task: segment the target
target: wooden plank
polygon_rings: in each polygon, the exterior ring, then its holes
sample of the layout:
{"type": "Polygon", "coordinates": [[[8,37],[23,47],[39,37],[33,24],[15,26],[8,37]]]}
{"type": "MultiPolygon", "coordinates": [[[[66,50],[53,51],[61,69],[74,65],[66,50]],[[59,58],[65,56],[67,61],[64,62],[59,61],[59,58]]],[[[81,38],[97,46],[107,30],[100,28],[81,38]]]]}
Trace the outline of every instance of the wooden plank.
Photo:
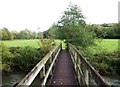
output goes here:
{"type": "Polygon", "coordinates": [[[69,52],[65,51],[61,51],[59,57],[57,59],[56,65],[54,71],[53,76],[48,84],[48,86],[54,86],[52,87],[57,86],[63,86],[64,87],[65,85],[68,86],[78,86],[78,81],[76,77],[77,77],[75,73],[74,66],[72,62],[72,58],[71,60],[69,52]]]}

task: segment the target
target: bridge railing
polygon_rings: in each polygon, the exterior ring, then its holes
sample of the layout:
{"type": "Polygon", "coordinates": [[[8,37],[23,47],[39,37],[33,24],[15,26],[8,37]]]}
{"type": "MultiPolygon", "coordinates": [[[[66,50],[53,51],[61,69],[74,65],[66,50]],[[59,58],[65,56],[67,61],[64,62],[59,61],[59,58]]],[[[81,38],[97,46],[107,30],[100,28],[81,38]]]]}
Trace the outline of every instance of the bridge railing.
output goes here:
{"type": "Polygon", "coordinates": [[[80,85],[82,85],[86,87],[91,86],[89,85],[94,85],[100,87],[104,87],[102,86],[106,87],[110,87],[111,85],[106,81],[102,78],[102,77],[94,68],[86,59],[86,58],[82,56],[82,55],[73,45],[69,43],[68,46],[69,52],[73,61],[75,70],[77,75],[77,77],[79,81],[80,85]]]}
{"type": "Polygon", "coordinates": [[[26,86],[24,87],[31,85],[33,81],[36,77],[38,74],[39,72],[40,74],[40,78],[41,80],[40,85],[43,85],[43,87],[46,83],[49,76],[52,75],[53,67],[57,57],[62,48],[62,44],[59,44],[58,46],[53,49],[39,62],[26,76],[18,83],[17,87],[22,87],[26,86]]]}

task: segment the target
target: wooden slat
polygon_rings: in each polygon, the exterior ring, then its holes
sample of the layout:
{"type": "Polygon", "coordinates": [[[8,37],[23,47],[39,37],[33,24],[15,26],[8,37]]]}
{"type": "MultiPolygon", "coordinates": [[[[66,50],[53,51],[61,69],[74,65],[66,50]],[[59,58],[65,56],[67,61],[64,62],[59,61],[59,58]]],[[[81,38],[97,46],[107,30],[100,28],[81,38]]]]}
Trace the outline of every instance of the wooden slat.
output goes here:
{"type": "Polygon", "coordinates": [[[57,57],[56,65],[54,69],[53,75],[51,79],[48,84],[48,86],[53,87],[62,86],[60,87],[64,86],[63,87],[65,86],[68,87],[66,86],[70,87],[68,86],[72,87],[73,86],[78,87],[78,81],[76,77],[75,71],[73,65],[73,63],[70,57],[70,55],[68,51],[61,51],[58,58],[57,57]]]}

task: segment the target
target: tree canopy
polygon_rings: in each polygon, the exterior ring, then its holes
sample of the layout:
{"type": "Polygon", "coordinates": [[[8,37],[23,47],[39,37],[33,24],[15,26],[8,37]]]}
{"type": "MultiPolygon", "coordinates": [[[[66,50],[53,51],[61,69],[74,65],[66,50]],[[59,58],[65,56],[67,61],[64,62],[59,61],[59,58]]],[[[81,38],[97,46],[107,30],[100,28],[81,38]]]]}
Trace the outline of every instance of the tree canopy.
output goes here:
{"type": "Polygon", "coordinates": [[[59,38],[61,39],[65,39],[67,44],[68,42],[72,43],[74,45],[78,45],[84,47],[88,47],[86,46],[90,45],[94,43],[94,40],[93,40],[95,36],[96,35],[92,33],[94,32],[89,32],[89,31],[86,27],[85,17],[83,15],[81,10],[79,6],[71,4],[70,4],[66,11],[65,10],[61,18],[58,22],[58,24],[59,30],[58,28],[59,34],[59,38]]]}

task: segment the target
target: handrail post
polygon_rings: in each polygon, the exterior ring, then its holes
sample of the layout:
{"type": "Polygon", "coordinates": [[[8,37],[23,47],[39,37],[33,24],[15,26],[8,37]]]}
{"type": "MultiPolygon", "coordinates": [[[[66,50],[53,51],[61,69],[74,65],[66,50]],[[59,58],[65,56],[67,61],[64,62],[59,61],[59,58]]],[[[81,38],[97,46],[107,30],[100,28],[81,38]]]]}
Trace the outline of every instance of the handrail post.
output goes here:
{"type": "Polygon", "coordinates": [[[62,51],[62,43],[60,43],[60,48],[62,51]]]}
{"type": "Polygon", "coordinates": [[[81,67],[80,62],[80,58],[78,56],[78,80],[80,84],[80,76],[81,78],[80,73],[79,71],[81,67]]]}
{"type": "Polygon", "coordinates": [[[43,76],[45,76],[45,66],[44,64],[43,71],[43,76]]]}
{"type": "Polygon", "coordinates": [[[45,75],[45,64],[40,72],[40,79],[42,79],[45,75]]]}
{"type": "MultiPolygon", "coordinates": [[[[51,55],[50,60],[50,64],[51,64],[53,59],[51,55]]],[[[52,75],[53,71],[52,73],[52,69],[51,68],[50,75],[52,75]]]]}
{"type": "Polygon", "coordinates": [[[77,72],[77,54],[74,50],[74,55],[75,65],[75,69],[77,72]]]}
{"type": "Polygon", "coordinates": [[[89,72],[86,68],[85,73],[85,81],[88,86],[89,86],[89,72]]]}

